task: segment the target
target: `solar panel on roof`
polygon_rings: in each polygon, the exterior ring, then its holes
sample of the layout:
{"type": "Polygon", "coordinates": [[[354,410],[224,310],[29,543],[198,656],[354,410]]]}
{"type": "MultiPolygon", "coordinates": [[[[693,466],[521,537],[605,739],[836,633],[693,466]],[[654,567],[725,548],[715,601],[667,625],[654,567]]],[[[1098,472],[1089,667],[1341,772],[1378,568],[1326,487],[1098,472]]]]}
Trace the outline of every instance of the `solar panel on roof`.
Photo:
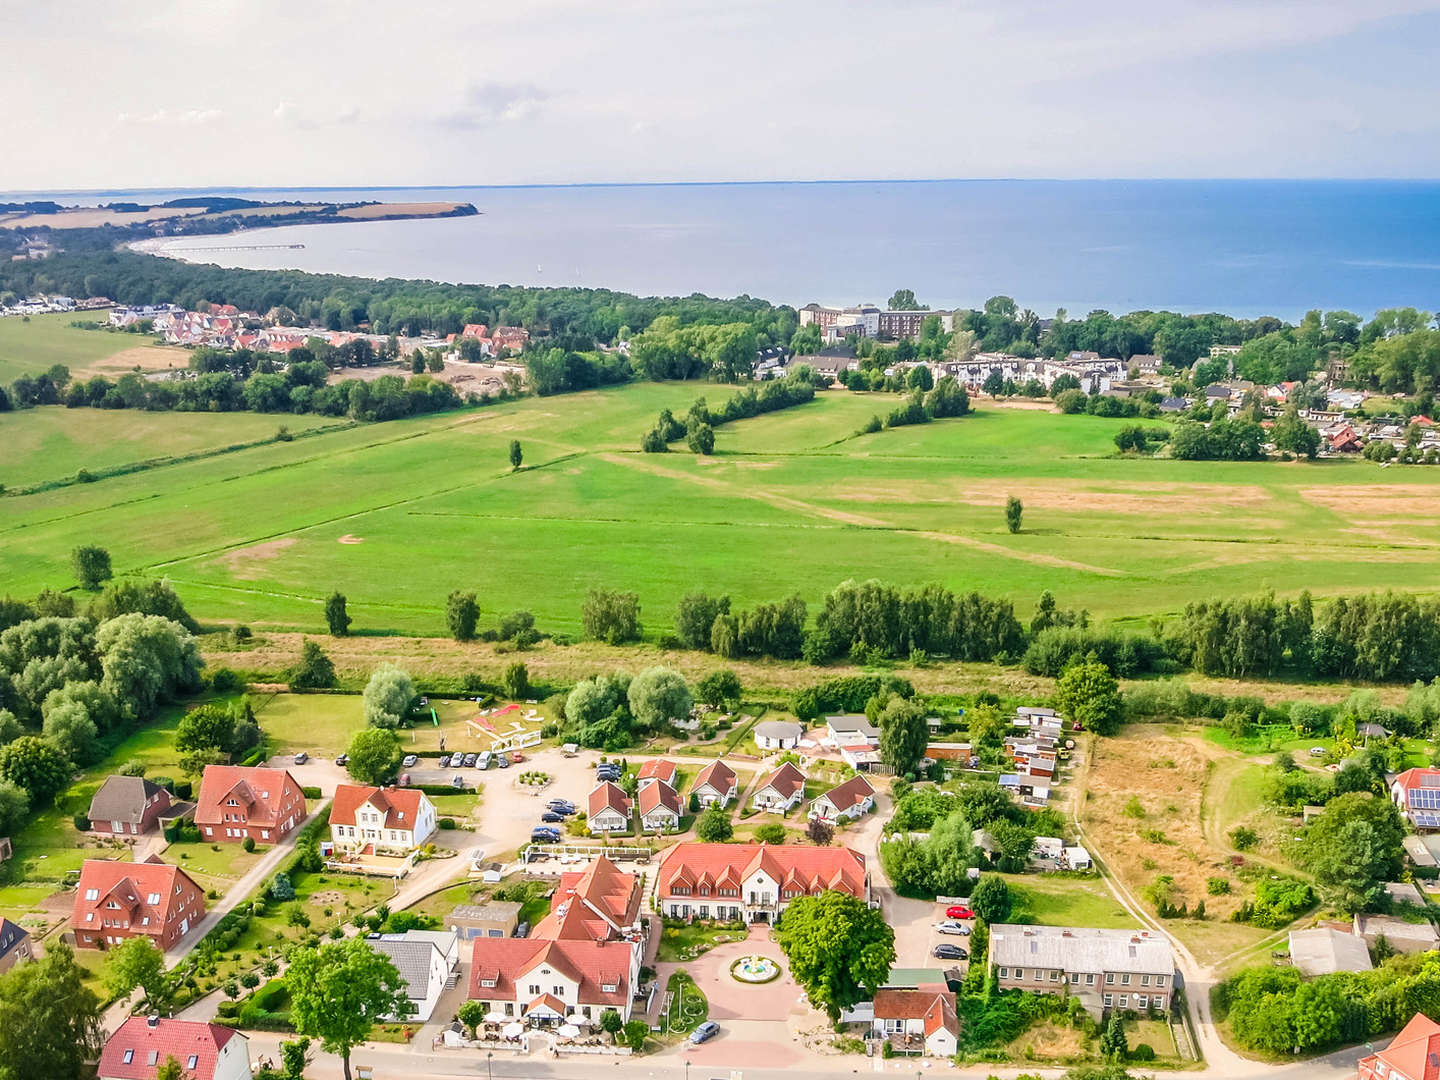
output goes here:
{"type": "Polygon", "coordinates": [[[1410,815],[1413,824],[1420,828],[1440,828],[1440,812],[1430,811],[1412,811],[1410,815]]]}
{"type": "Polygon", "coordinates": [[[1411,808],[1431,810],[1440,809],[1440,789],[1415,789],[1409,794],[1408,803],[1411,808]]]}

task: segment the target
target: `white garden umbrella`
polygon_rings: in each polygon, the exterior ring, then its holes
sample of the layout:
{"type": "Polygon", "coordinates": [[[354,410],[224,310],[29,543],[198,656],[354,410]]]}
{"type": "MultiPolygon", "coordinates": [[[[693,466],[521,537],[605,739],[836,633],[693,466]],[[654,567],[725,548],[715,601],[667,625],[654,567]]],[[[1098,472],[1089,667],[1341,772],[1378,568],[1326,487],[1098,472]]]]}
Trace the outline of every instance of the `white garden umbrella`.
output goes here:
{"type": "Polygon", "coordinates": [[[568,1039],[572,1039],[576,1037],[580,1034],[579,1028],[572,1024],[564,1024],[558,1030],[558,1034],[563,1038],[568,1039]]]}
{"type": "Polygon", "coordinates": [[[491,1010],[486,1014],[484,1018],[486,1022],[496,1024],[503,1023],[506,1018],[504,1014],[498,1010],[491,1010]]]}
{"type": "Polygon", "coordinates": [[[519,1038],[524,1032],[524,1024],[517,1022],[512,1022],[504,1027],[502,1031],[503,1036],[508,1039],[519,1038]]]}

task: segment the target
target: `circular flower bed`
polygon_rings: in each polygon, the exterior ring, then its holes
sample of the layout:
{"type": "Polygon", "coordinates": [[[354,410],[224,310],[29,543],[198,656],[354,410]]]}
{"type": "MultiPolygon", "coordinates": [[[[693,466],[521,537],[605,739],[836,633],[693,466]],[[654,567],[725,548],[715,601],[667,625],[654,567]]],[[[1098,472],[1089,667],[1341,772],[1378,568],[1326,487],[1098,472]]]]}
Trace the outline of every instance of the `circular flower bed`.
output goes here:
{"type": "Polygon", "coordinates": [[[757,955],[748,955],[739,958],[730,965],[730,976],[743,983],[752,984],[768,983],[779,977],[781,970],[778,963],[766,957],[757,955]]]}

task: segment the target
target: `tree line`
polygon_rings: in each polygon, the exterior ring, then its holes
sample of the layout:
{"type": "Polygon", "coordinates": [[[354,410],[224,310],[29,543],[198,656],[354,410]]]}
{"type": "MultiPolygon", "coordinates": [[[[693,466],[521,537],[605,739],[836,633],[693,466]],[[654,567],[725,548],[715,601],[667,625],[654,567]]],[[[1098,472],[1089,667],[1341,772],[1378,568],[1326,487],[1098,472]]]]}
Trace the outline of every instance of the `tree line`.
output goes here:
{"type": "Polygon", "coordinates": [[[692,453],[711,454],[714,448],[714,427],[734,421],[807,403],[814,399],[816,379],[813,370],[802,366],[783,379],[768,381],[758,388],[752,386],[730,395],[718,410],[712,410],[703,397],[696,400],[681,423],[668,408],[661,410],[653,427],[642,439],[641,448],[646,453],[668,453],[670,443],[684,437],[692,453]]]}

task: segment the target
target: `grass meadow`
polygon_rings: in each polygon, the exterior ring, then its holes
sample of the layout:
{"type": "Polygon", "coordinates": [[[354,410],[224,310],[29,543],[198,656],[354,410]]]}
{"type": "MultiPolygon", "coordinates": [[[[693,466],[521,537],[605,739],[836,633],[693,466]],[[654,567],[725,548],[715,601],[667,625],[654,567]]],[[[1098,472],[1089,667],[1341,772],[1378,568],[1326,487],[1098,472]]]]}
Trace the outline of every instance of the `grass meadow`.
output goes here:
{"type": "MultiPolygon", "coordinates": [[[[1222,463],[1116,457],[1112,437],[1125,421],[983,405],[973,417],[856,436],[858,425],[895,405],[892,396],[830,391],[802,407],[720,427],[715,456],[640,454],[637,442],[662,406],[681,414],[697,395],[721,400],[731,389],[709,384],[640,384],[333,431],[0,501],[0,578],[15,595],[70,583],[67,552],[79,542],[110,549],[119,573],[167,576],[202,619],[315,632],[323,626],[323,600],[333,588],[347,593],[357,633],[444,634],[443,599],[453,588],[477,591],[485,616],[526,607],[546,630],[576,633],[584,591],[596,584],[638,591],[647,632],[668,630],[677,598],[696,587],[728,593],[738,607],[799,592],[815,608],[832,585],[849,577],[919,584],[932,581],[1012,598],[1023,617],[1044,588],[1103,619],[1172,613],[1196,597],[1262,590],[1329,595],[1387,587],[1431,592],[1440,586],[1440,470],[1382,468],[1362,461],[1222,463]],[[1011,493],[1025,501],[1024,529],[1006,532],[1002,505],[1011,493]],[[525,466],[512,473],[506,455],[511,438],[523,443],[525,466]]],[[[127,424],[135,424],[152,456],[191,452],[209,430],[219,444],[249,422],[265,431],[302,418],[115,414],[57,409],[0,417],[0,429],[21,433],[0,455],[0,476],[72,471],[82,452],[53,450],[89,421],[97,432],[89,462],[119,461],[136,452],[127,424]]]]}
{"type": "Polygon", "coordinates": [[[70,324],[78,320],[104,321],[109,313],[102,310],[35,315],[29,318],[11,317],[0,319],[0,383],[7,384],[22,375],[40,375],[57,363],[67,366],[73,376],[85,377],[102,373],[113,378],[138,366],[146,371],[186,366],[189,357],[183,349],[155,345],[151,337],[77,329],[70,324]]]}

